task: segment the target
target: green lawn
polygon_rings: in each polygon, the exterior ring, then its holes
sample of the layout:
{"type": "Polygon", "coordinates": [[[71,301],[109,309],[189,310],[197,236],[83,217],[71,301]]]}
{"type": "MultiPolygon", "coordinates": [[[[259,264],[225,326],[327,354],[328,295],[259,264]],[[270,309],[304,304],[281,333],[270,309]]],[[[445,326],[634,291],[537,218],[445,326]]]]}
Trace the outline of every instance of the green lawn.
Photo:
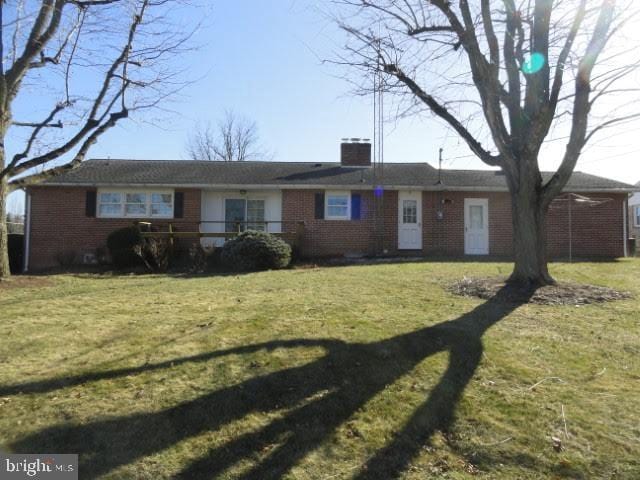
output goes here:
{"type": "Polygon", "coordinates": [[[484,276],[507,275],[509,263],[420,263],[299,269],[234,276],[209,277],[56,275],[0,289],[1,332],[0,353],[0,449],[23,453],[80,453],[80,478],[244,478],[337,479],[514,478],[640,479],[640,258],[608,263],[555,264],[551,269],[557,279],[604,285],[633,292],[635,299],[590,306],[516,306],[453,296],[442,287],[466,275],[484,276]],[[561,439],[563,451],[555,451],[551,437],[561,439]]]}

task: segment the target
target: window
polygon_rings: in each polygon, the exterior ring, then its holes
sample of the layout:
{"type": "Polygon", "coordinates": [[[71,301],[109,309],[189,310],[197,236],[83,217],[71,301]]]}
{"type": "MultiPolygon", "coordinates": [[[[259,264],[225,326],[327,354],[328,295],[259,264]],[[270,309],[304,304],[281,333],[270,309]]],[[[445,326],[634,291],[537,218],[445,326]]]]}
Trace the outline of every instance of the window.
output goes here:
{"type": "Polygon", "coordinates": [[[325,219],[337,219],[346,220],[350,219],[350,193],[334,192],[327,192],[325,196],[326,200],[325,209],[325,219]]]}
{"type": "Polygon", "coordinates": [[[635,216],[634,214],[634,217],[635,221],[635,225],[636,227],[640,227],[640,205],[638,205],[634,207],[635,216]]]}
{"type": "Polygon", "coordinates": [[[265,231],[265,204],[264,200],[247,200],[247,221],[248,223],[247,228],[252,230],[265,231]]]}
{"type": "Polygon", "coordinates": [[[483,207],[479,205],[472,205],[469,207],[470,219],[470,228],[473,230],[482,230],[484,227],[484,218],[483,207]]]}
{"type": "Polygon", "coordinates": [[[417,223],[417,200],[403,200],[403,224],[413,224],[417,223]]]}
{"type": "Polygon", "coordinates": [[[98,216],[104,218],[132,217],[135,218],[173,218],[173,192],[117,191],[104,191],[99,191],[98,198],[98,216]]]}
{"type": "Polygon", "coordinates": [[[151,217],[171,217],[173,212],[172,197],[171,193],[151,193],[151,217]]]}
{"type": "Polygon", "coordinates": [[[98,215],[101,217],[118,217],[122,216],[122,197],[120,193],[110,192],[106,192],[104,193],[100,193],[99,198],[99,204],[98,215]]]}
{"type": "Polygon", "coordinates": [[[235,232],[244,230],[246,202],[244,199],[225,199],[225,232],[235,232]]]}
{"type": "Polygon", "coordinates": [[[142,193],[127,193],[125,196],[125,216],[142,217],[147,216],[147,198],[146,194],[142,193]]]}
{"type": "Polygon", "coordinates": [[[225,199],[225,232],[232,232],[243,231],[246,229],[262,231],[266,231],[265,216],[265,201],[261,199],[225,199]]]}

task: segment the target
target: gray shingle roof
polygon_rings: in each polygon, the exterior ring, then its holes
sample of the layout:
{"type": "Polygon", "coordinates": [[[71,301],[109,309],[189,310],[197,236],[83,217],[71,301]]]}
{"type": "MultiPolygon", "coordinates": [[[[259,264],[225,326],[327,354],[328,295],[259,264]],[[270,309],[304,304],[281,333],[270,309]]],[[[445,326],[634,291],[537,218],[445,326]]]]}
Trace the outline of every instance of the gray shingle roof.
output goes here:
{"type": "MultiPolygon", "coordinates": [[[[501,171],[479,170],[443,170],[443,177],[445,185],[476,187],[503,188],[507,189],[506,180],[504,175],[501,171]]],[[[622,182],[581,172],[574,172],[569,180],[565,189],[570,191],[585,190],[609,191],[622,190],[629,191],[634,190],[633,186],[622,182]]],[[[543,182],[548,181],[554,173],[551,172],[542,172],[543,182]]]]}
{"type": "MultiPolygon", "coordinates": [[[[180,160],[173,161],[161,160],[108,160],[98,159],[84,162],[78,168],[46,181],[45,185],[109,186],[146,185],[191,187],[220,186],[230,186],[327,187],[370,187],[374,185],[373,170],[367,167],[344,167],[337,163],[263,162],[223,162],[180,160]]],[[[421,187],[427,189],[439,189],[437,169],[425,163],[387,163],[384,167],[384,184],[388,186],[409,187],[421,187]]],[[[442,170],[442,179],[445,189],[506,190],[505,176],[498,171],[484,170],[442,170]]],[[[566,190],[599,191],[630,191],[636,189],[631,185],[575,171],[569,182],[566,190]]]]}

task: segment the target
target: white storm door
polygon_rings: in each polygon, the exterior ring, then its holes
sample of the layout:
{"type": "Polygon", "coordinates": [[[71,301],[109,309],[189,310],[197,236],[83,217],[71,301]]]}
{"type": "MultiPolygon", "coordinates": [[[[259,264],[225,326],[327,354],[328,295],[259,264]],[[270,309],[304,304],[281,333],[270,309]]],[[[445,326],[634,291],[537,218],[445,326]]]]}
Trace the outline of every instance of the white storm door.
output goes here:
{"type": "Polygon", "coordinates": [[[399,191],[398,219],[399,223],[398,228],[398,249],[403,250],[422,250],[422,191],[415,192],[399,191]]]}
{"type": "Polygon", "coordinates": [[[465,233],[465,254],[470,255],[485,255],[489,254],[489,236],[488,213],[488,199],[474,199],[466,198],[464,202],[465,214],[464,213],[465,233]]]}

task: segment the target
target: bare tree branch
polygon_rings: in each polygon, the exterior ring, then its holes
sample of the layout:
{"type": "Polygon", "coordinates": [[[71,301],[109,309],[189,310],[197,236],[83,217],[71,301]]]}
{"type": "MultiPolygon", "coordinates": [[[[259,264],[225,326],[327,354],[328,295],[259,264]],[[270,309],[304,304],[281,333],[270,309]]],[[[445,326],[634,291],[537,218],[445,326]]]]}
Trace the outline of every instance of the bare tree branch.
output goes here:
{"type": "MultiPolygon", "coordinates": [[[[132,47],[136,32],[144,16],[149,0],[143,0],[139,9],[135,14],[129,29],[127,40],[120,53],[112,63],[105,76],[102,87],[94,100],[87,120],[82,128],[66,143],[46,153],[21,162],[19,161],[25,157],[16,156],[10,164],[0,173],[0,177],[10,174],[15,177],[31,169],[56,159],[69,152],[81,142],[87,135],[94,140],[87,145],[92,145],[96,141],[98,136],[114,126],[118,119],[126,118],[128,113],[123,101],[121,112],[112,115],[108,123],[101,125],[101,120],[107,116],[114,101],[112,101],[100,118],[97,114],[103,105],[103,101],[110,89],[116,71],[125,61],[132,47]]],[[[68,163],[75,166],[83,159],[84,155],[76,156],[68,163]]],[[[122,98],[129,85],[124,80],[118,96],[122,98]]],[[[14,186],[20,183],[14,180],[10,183],[14,186]]],[[[55,114],[62,109],[54,109],[55,114]]]]}
{"type": "Polygon", "coordinates": [[[436,101],[433,97],[422,90],[413,79],[410,78],[403,72],[394,65],[384,65],[384,71],[393,75],[404,84],[422,101],[431,109],[433,113],[447,122],[467,143],[473,152],[486,163],[490,165],[497,166],[502,165],[501,157],[492,155],[489,151],[485,150],[481,145],[456,117],[449,112],[445,107],[436,101]]]}
{"type": "Polygon", "coordinates": [[[265,160],[270,158],[271,154],[260,145],[258,130],[256,123],[236,114],[231,111],[227,111],[222,119],[214,129],[210,123],[197,125],[193,133],[188,136],[186,151],[188,158],[195,160],[226,161],[236,161],[265,160]]]}
{"type": "Polygon", "coordinates": [[[581,151],[585,144],[588,122],[588,116],[590,108],[591,74],[599,56],[607,43],[608,35],[614,13],[615,0],[603,0],[599,16],[586,52],[579,65],[575,85],[575,92],[572,125],[569,141],[567,145],[564,157],[558,169],[545,186],[543,190],[545,203],[550,203],[562,190],[568,181],[575,167],[581,151]]]}
{"type": "Polygon", "coordinates": [[[609,110],[600,115],[591,111],[595,101],[606,95],[611,99],[614,92],[631,92],[637,90],[636,84],[624,85],[619,83],[640,65],[616,65],[615,60],[624,54],[618,50],[601,56],[609,41],[636,12],[629,12],[630,2],[619,8],[615,0],[504,0],[500,2],[459,0],[455,2],[447,0],[336,0],[348,7],[350,14],[336,19],[347,35],[346,53],[335,63],[348,66],[361,75],[359,83],[353,82],[362,94],[372,94],[371,77],[384,73],[383,80],[377,84],[397,102],[397,115],[419,114],[427,110],[450,126],[481,161],[503,169],[511,195],[516,265],[513,278],[542,284],[552,282],[546,266],[544,219],[550,202],[565,187],[586,142],[603,129],[640,118],[635,112],[609,110]],[[559,129],[569,140],[560,166],[545,185],[538,163],[544,144],[559,138],[549,138],[559,129]],[[600,121],[600,125],[587,134],[590,116],[600,121]]]}
{"type": "Polygon", "coordinates": [[[584,142],[585,146],[593,136],[598,132],[602,130],[610,127],[616,124],[621,123],[628,122],[633,119],[640,118],[640,113],[634,113],[636,114],[631,114],[606,121],[603,123],[592,129],[592,131],[586,136],[584,142]]]}

